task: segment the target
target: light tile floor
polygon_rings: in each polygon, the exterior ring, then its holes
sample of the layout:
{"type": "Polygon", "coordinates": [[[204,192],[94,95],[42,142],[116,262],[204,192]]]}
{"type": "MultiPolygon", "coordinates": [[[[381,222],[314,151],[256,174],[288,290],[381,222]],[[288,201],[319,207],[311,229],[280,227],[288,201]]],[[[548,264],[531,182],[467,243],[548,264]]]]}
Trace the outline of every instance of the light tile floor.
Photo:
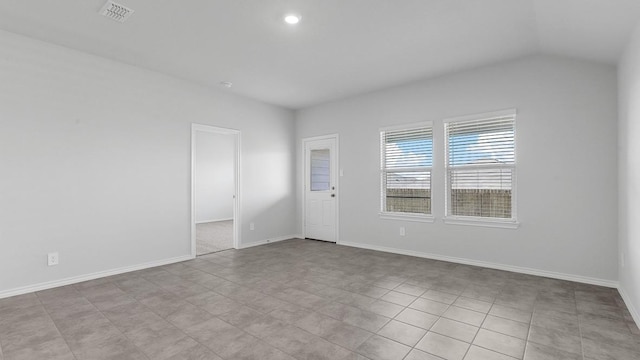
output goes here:
{"type": "Polygon", "coordinates": [[[640,359],[640,334],[616,290],[606,288],[482,268],[352,248],[314,241],[292,240],[241,250],[231,250],[200,257],[194,260],[0,300],[0,360],[39,359],[252,359],[410,360],[461,359],[469,360],[640,359]]]}

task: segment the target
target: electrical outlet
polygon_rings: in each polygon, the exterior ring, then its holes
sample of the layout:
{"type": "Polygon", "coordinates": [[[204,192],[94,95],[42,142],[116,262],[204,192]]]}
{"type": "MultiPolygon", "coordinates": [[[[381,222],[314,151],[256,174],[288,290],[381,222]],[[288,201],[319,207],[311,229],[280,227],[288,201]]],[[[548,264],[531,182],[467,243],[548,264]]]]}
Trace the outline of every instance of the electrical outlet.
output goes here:
{"type": "Polygon", "coordinates": [[[400,236],[405,236],[405,227],[400,227],[400,236]]]}
{"type": "Polygon", "coordinates": [[[59,256],[58,252],[48,253],[48,266],[54,266],[59,264],[59,256]]]}
{"type": "Polygon", "coordinates": [[[250,224],[250,230],[255,230],[255,225],[252,221],[250,224]]]}

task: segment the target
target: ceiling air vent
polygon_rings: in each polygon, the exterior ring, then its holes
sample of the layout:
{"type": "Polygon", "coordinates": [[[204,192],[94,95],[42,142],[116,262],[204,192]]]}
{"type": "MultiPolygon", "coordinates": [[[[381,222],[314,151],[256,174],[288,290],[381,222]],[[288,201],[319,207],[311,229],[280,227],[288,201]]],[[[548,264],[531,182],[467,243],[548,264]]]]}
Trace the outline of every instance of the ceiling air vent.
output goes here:
{"type": "Polygon", "coordinates": [[[118,22],[122,23],[135,11],[122,5],[116,3],[112,1],[107,1],[100,11],[101,14],[109,18],[118,22]]]}

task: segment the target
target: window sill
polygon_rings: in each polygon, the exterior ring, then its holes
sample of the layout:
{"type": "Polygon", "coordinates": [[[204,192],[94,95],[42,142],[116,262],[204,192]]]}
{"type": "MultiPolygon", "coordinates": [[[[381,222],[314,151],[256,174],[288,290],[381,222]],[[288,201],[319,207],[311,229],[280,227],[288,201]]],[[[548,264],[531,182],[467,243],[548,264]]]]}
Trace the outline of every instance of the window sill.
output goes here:
{"type": "Polygon", "coordinates": [[[512,229],[516,229],[519,227],[520,223],[515,220],[507,219],[508,220],[492,219],[472,217],[445,217],[442,221],[446,224],[457,225],[476,226],[497,228],[512,229]]]}
{"type": "Polygon", "coordinates": [[[432,215],[421,215],[406,213],[401,213],[381,212],[379,214],[381,219],[390,220],[394,220],[409,221],[418,222],[433,223],[435,220],[432,215]]]}

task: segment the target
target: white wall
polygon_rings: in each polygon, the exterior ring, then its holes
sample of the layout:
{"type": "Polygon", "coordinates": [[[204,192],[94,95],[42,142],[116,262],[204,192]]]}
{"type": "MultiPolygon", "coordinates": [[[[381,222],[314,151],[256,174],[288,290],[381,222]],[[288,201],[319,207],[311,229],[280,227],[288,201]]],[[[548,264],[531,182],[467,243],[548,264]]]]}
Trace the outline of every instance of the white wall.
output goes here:
{"type": "Polygon", "coordinates": [[[640,177],[640,24],[632,37],[619,66],[619,222],[619,232],[620,266],[619,270],[620,288],[629,309],[634,316],[636,323],[640,324],[640,177]]]}
{"type": "Polygon", "coordinates": [[[210,90],[163,75],[8,33],[0,31],[0,297],[24,290],[31,286],[84,275],[190,255],[191,122],[242,130],[242,204],[241,245],[295,233],[294,136],[293,113],[288,110],[243,98],[221,90],[210,90]],[[46,253],[59,250],[60,266],[46,267],[46,253]],[[255,231],[249,231],[249,222],[255,222],[255,231]]]}
{"type": "Polygon", "coordinates": [[[225,220],[233,219],[233,198],[235,191],[235,135],[213,133],[196,131],[195,179],[195,211],[196,223],[225,220]]]}
{"type": "MultiPolygon", "coordinates": [[[[553,276],[614,285],[617,279],[617,190],[616,71],[614,67],[549,56],[535,56],[372,93],[299,111],[296,116],[298,155],[302,138],[338,132],[340,139],[340,167],[345,171],[340,180],[340,241],[368,247],[386,248],[480,263],[523,271],[548,272],[553,276]],[[441,220],[444,214],[443,148],[434,149],[434,167],[432,181],[435,223],[423,223],[379,219],[379,127],[434,120],[434,140],[443,142],[442,119],[517,107],[518,206],[519,228],[514,230],[444,224],[441,220]],[[399,236],[399,226],[406,226],[406,237],[399,236]]],[[[298,214],[301,214],[301,172],[298,168],[298,214]]],[[[298,217],[298,230],[302,232],[301,221],[298,217]]]]}

